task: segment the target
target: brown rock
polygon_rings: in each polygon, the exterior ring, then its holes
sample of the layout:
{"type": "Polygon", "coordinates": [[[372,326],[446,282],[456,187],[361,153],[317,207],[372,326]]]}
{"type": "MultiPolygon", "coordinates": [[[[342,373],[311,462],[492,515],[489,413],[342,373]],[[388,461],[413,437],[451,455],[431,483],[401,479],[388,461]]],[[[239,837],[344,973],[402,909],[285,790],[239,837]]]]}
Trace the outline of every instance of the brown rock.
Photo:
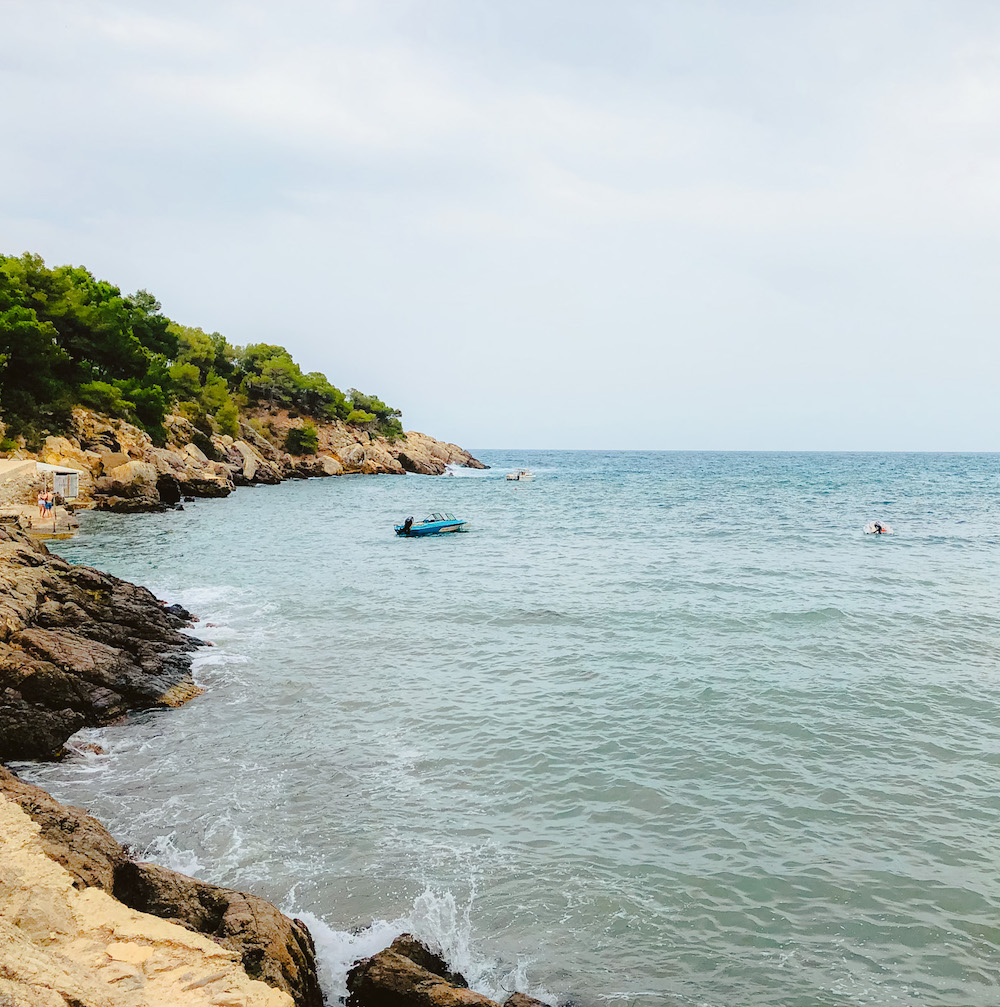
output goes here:
{"type": "Polygon", "coordinates": [[[522,993],[515,993],[505,1001],[503,1007],[551,1007],[541,1001],[522,993]]]}
{"type": "Polygon", "coordinates": [[[460,973],[452,972],[443,958],[428,948],[411,934],[402,934],[394,940],[390,946],[389,950],[408,958],[415,963],[453,984],[464,988],[468,988],[468,982],[460,973]]]}
{"type": "Polygon", "coordinates": [[[63,805],[40,788],[26,782],[0,766],[0,795],[16,802],[41,827],[40,841],[46,854],[69,871],[77,888],[96,887],[133,909],[163,918],[209,937],[238,954],[248,975],[289,993],[299,1007],[322,1007],[312,938],[304,924],[285,917],[273,905],[258,897],[196,880],[154,864],[135,863],[98,821],[79,808],[63,805]]]}
{"type": "Polygon", "coordinates": [[[12,525],[0,525],[0,759],[57,757],[69,736],[83,726],[105,724],[124,715],[130,709],[177,704],[199,692],[190,675],[191,653],[200,642],[178,631],[191,621],[184,609],[166,609],[149,591],[86,567],[71,566],[12,525]]]}
{"type": "Polygon", "coordinates": [[[468,989],[463,977],[449,971],[444,960],[410,935],[405,934],[395,940],[389,948],[355,964],[347,976],[348,998],[346,1007],[497,1007],[496,1001],[468,989]]]}
{"type": "Polygon", "coordinates": [[[249,976],[289,992],[302,1007],[321,1007],[323,1002],[315,964],[315,950],[310,933],[303,923],[289,919],[270,903],[256,896],[209,884],[150,863],[126,863],[115,876],[114,896],[131,908],[175,922],[213,938],[220,944],[238,953],[249,976]]]}

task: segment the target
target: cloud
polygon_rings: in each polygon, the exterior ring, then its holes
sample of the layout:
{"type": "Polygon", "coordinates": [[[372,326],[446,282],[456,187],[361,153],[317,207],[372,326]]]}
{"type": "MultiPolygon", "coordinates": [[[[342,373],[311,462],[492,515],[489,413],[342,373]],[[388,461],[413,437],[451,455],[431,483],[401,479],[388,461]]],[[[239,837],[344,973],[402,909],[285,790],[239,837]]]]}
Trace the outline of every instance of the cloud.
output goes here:
{"type": "Polygon", "coordinates": [[[53,261],[79,261],[128,289],[147,285],[179,320],[222,330],[233,342],[278,341],[340,384],[366,387],[405,407],[408,420],[449,438],[511,444],[532,430],[515,419],[510,388],[526,403],[546,401],[560,443],[586,446],[593,403],[631,396],[642,402],[643,446],[684,447],[674,435],[714,437],[713,446],[789,446],[774,437],[794,429],[797,447],[828,441],[832,424],[845,448],[868,442],[869,361],[880,356],[882,400],[898,406],[894,445],[919,428],[938,385],[937,423],[961,446],[996,417],[988,396],[958,403],[950,395],[971,354],[979,373],[995,373],[997,311],[988,266],[997,253],[1000,11],[985,3],[784,4],[647,2],[443,3],[173,3],[113,0],[90,4],[0,2],[12,56],[1,69],[8,148],[0,164],[0,225],[13,252],[30,247],[53,261]],[[785,402],[791,423],[774,422],[774,402],[785,402]]]}

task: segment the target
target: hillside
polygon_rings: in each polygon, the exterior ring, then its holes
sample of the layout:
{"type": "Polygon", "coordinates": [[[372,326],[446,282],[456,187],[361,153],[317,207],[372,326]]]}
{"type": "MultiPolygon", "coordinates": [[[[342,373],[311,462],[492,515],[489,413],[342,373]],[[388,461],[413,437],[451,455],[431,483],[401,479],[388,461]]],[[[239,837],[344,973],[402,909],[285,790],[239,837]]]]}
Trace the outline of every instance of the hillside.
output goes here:
{"type": "MultiPolygon", "coordinates": [[[[224,496],[241,485],[350,473],[442,474],[448,464],[484,468],[463,449],[416,432],[403,432],[400,411],[353,387],[344,393],[319,371],[304,372],[283,346],[269,342],[236,347],[219,333],[177,323],[166,316],[156,298],[144,289],[130,295],[79,266],[46,267],[40,256],[25,253],[18,257],[0,255],[0,458],[36,460],[80,470],[80,504],[115,510],[150,510],[176,503],[186,496],[224,496]]],[[[0,505],[27,504],[44,482],[23,472],[0,483],[0,505]]]]}

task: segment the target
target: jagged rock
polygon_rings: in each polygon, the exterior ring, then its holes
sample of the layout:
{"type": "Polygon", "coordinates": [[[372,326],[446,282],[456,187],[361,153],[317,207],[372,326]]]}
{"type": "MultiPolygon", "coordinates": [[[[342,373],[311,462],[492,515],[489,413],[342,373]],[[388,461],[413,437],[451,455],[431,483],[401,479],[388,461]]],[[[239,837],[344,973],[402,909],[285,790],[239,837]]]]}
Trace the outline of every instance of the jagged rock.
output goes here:
{"type": "Polygon", "coordinates": [[[498,1007],[496,1001],[468,989],[463,978],[448,972],[445,962],[409,934],[397,938],[389,948],[356,963],[347,976],[348,995],[347,1007],[498,1007]]]}
{"type": "Polygon", "coordinates": [[[432,951],[411,934],[402,934],[393,941],[389,949],[408,958],[415,963],[433,973],[445,979],[454,985],[464,988],[468,988],[468,982],[461,974],[450,970],[445,960],[438,954],[432,951]]]}
{"type": "Polygon", "coordinates": [[[191,622],[188,612],[165,609],[149,591],[90,568],[71,566],[13,525],[0,525],[0,760],[58,757],[67,738],[83,726],[104,724],[122,716],[127,710],[164,705],[178,705],[200,692],[190,676],[190,654],[200,643],[179,631],[191,622]]]}
{"type": "Polygon", "coordinates": [[[126,863],[115,879],[114,896],[131,907],[189,927],[214,939],[223,946],[238,952],[250,977],[288,991],[300,1005],[318,1005],[323,1003],[315,965],[315,949],[306,924],[285,917],[272,905],[259,897],[201,882],[158,865],[147,863],[126,863]]]}
{"type": "Polygon", "coordinates": [[[517,992],[508,998],[504,1003],[503,1007],[549,1007],[549,1005],[535,998],[529,996],[523,993],[517,992]]]}
{"type": "Polygon", "coordinates": [[[414,431],[408,431],[404,440],[397,441],[388,446],[388,450],[407,472],[438,475],[443,474],[449,465],[480,469],[488,468],[458,445],[435,440],[427,435],[414,431]]]}
{"type": "Polygon", "coordinates": [[[254,481],[260,459],[260,456],[244,440],[237,440],[233,442],[232,447],[239,456],[242,461],[242,472],[243,478],[250,482],[254,481]]]}
{"type": "Polygon", "coordinates": [[[40,828],[40,841],[44,852],[72,875],[76,889],[98,888],[133,910],[154,915],[206,936],[238,955],[248,976],[288,993],[299,1007],[323,1007],[312,939],[304,923],[286,918],[274,906],[259,897],[199,881],[154,864],[134,862],[104,827],[82,809],[61,804],[40,788],[26,782],[0,766],[0,795],[18,804],[40,828]]]}

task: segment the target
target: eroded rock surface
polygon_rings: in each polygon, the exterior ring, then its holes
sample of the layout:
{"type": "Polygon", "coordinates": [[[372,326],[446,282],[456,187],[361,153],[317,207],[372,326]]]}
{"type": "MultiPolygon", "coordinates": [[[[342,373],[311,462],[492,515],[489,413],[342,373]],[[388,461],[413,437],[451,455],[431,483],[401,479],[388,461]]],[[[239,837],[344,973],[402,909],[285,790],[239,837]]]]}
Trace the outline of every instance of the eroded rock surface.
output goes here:
{"type": "Polygon", "coordinates": [[[154,1004],[205,1007],[320,1007],[318,997],[251,974],[240,947],[180,921],[171,922],[135,909],[113,895],[113,882],[118,865],[129,862],[112,838],[81,810],[59,805],[43,792],[0,770],[0,1003],[14,1007],[150,1007],[154,1004]]]}
{"type": "Polygon", "coordinates": [[[151,863],[135,862],[98,821],[82,809],[62,804],[46,792],[0,767],[0,796],[16,803],[39,827],[38,842],[42,851],[69,873],[74,889],[94,888],[103,891],[130,909],[166,920],[212,939],[216,944],[234,953],[249,977],[288,993],[299,1007],[323,1007],[312,940],[306,925],[282,915],[274,906],[259,897],[204,882],[151,863]]]}
{"type": "Polygon", "coordinates": [[[191,654],[200,642],[180,631],[192,622],[189,613],[176,606],[167,609],[147,590],[87,567],[70,565],[13,525],[0,525],[0,760],[58,757],[67,738],[82,727],[105,724],[120,718],[130,709],[180,705],[200,692],[190,676],[191,654]]]}

